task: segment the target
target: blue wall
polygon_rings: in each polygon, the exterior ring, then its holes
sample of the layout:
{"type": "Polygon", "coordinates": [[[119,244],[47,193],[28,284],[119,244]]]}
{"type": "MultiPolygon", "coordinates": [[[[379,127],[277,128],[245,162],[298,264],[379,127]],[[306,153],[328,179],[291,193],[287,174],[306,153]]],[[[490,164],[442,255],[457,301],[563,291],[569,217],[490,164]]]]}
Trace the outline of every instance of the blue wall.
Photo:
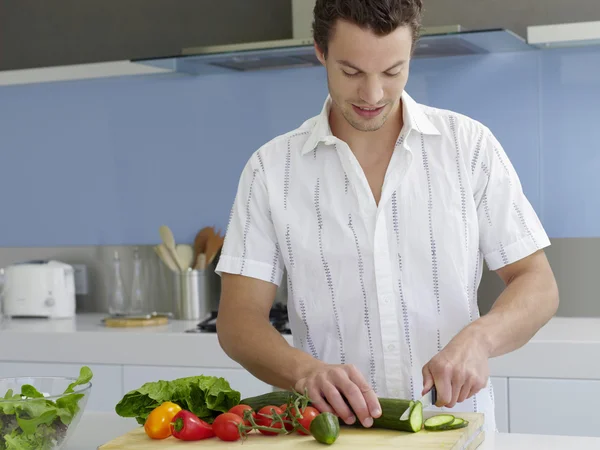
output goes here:
{"type": "MultiPolygon", "coordinates": [[[[250,154],[266,141],[297,126],[320,111],[327,90],[324,70],[317,68],[270,72],[192,77],[175,75],[94,80],[34,85],[0,87],[0,136],[2,212],[0,223],[0,246],[43,246],[153,244],[159,241],[158,226],[168,223],[179,242],[191,242],[197,230],[206,224],[225,228],[241,170],[250,154]]],[[[524,189],[552,237],[600,237],[600,88],[600,47],[414,61],[407,91],[418,101],[462,112],[484,122],[498,136],[519,173],[524,189]]]]}

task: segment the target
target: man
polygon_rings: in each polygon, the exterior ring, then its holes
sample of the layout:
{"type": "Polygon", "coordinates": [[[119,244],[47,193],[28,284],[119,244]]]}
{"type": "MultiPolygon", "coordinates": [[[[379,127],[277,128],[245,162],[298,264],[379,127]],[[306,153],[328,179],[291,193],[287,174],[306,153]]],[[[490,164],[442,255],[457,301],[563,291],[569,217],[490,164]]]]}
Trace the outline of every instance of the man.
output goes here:
{"type": "Polygon", "coordinates": [[[499,142],[487,127],[458,113],[417,104],[405,91],[411,56],[419,32],[422,0],[318,0],[314,10],[315,52],[326,69],[330,93],[320,115],[306,121],[299,128],[273,139],[254,153],[243,170],[217,272],[222,275],[222,294],[217,321],[219,342],[226,353],[261,380],[284,389],[306,390],[320,411],[332,411],[348,424],[358,420],[368,428],[381,413],[378,397],[417,399],[436,385],[439,406],[451,411],[485,412],[486,430],[496,431],[492,387],[489,380],[488,359],[515,350],[527,342],[555,313],[558,303],[557,286],[543,250],[550,242],[521,187],[519,179],[499,142]],[[285,267],[288,277],[288,306],[294,346],[288,345],[267,319],[285,267]],[[484,261],[507,285],[487,316],[478,317],[477,294],[484,261]],[[342,400],[344,395],[356,416],[342,400]]]}

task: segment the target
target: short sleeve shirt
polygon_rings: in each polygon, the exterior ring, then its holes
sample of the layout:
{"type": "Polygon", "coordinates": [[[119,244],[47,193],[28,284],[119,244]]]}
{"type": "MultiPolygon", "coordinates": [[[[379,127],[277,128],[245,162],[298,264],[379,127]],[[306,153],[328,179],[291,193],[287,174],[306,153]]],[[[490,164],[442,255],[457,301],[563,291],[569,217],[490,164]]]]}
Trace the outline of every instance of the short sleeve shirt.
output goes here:
{"type": "MultiPolygon", "coordinates": [[[[355,364],[380,397],[419,399],[423,384],[421,368],[463,328],[479,317],[477,292],[485,262],[492,271],[523,258],[551,244],[522,188],[518,175],[499,141],[486,126],[459,113],[418,104],[405,91],[402,95],[404,126],[399,136],[384,181],[380,203],[376,204],[363,170],[348,145],[333,135],[329,126],[330,96],[326,99],[320,114],[305,121],[299,128],[275,138],[254,152],[243,169],[216,273],[229,272],[280,284],[286,271],[289,319],[295,346],[328,363],[355,364]]],[[[484,390],[448,411],[486,413],[486,430],[495,431],[494,392],[490,381],[484,390]]]]}

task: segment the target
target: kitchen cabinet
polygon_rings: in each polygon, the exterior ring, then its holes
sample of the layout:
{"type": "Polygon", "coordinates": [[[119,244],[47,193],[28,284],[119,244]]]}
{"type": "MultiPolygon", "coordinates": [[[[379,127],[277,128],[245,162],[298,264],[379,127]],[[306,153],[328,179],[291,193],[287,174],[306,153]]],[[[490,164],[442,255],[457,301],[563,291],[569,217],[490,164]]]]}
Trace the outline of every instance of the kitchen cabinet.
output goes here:
{"type": "Polygon", "coordinates": [[[600,430],[597,414],[597,400],[600,396],[600,380],[556,379],[510,378],[508,386],[509,402],[510,433],[519,433],[577,436],[600,436],[600,430]]]}
{"type": "Polygon", "coordinates": [[[491,381],[494,391],[495,411],[496,425],[499,432],[505,433],[509,433],[508,403],[508,379],[505,377],[491,377],[491,381]]]}
{"type": "Polygon", "coordinates": [[[451,24],[459,24],[468,29],[506,28],[526,39],[528,26],[554,24],[559,23],[582,22],[600,20],[600,2],[591,0],[571,0],[567,2],[563,0],[464,0],[452,2],[445,0],[427,0],[424,4],[425,9],[423,23],[425,27],[441,26],[451,24]]]}
{"type": "MultiPolygon", "coordinates": [[[[122,397],[123,393],[122,382],[122,366],[118,365],[92,364],[87,364],[93,372],[92,384],[92,388],[85,411],[113,412],[116,405],[122,397]]],[[[13,362],[0,362],[0,377],[41,376],[55,376],[78,377],[80,369],[83,364],[45,363],[13,362]]]]}
{"type": "Polygon", "coordinates": [[[123,2],[115,2],[99,0],[64,0],[60,2],[40,2],[36,0],[21,0],[10,2],[2,2],[0,17],[0,70],[7,70],[125,60],[176,55],[185,47],[289,38],[292,32],[291,2],[278,0],[220,0],[217,8],[212,0],[179,0],[175,2],[160,0],[130,0],[123,2]]]}
{"type": "Polygon", "coordinates": [[[138,388],[146,382],[162,380],[172,380],[185,377],[203,375],[221,377],[225,378],[230,384],[232,388],[240,392],[242,398],[260,395],[274,390],[273,387],[259,380],[244,369],[209,368],[195,367],[175,367],[153,366],[129,366],[125,365],[123,375],[124,391],[125,393],[138,388]]]}

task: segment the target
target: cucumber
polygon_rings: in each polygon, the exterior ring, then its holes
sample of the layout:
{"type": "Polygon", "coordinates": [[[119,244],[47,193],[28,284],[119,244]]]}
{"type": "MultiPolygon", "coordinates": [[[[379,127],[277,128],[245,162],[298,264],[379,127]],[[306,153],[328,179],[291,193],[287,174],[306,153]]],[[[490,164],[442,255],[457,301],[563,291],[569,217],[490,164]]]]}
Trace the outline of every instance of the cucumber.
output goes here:
{"type": "Polygon", "coordinates": [[[318,442],[329,445],[333,444],[339,436],[340,429],[338,417],[328,412],[324,412],[315,417],[310,424],[310,433],[318,442]]]}
{"type": "Polygon", "coordinates": [[[429,431],[434,431],[445,430],[448,426],[452,424],[456,418],[450,414],[441,414],[430,417],[424,423],[424,428],[429,431]]]}
{"type": "Polygon", "coordinates": [[[287,404],[294,396],[293,392],[287,391],[275,391],[256,396],[243,399],[240,400],[240,404],[244,404],[249,406],[255,411],[257,411],[263,407],[271,405],[279,406],[283,404],[287,404]]]}
{"type": "Polygon", "coordinates": [[[450,414],[438,414],[440,415],[433,416],[426,420],[424,424],[424,428],[429,431],[443,431],[459,429],[467,427],[470,424],[467,420],[460,418],[454,416],[450,414]]]}
{"type": "Polygon", "coordinates": [[[466,420],[461,418],[455,418],[453,422],[449,425],[447,429],[451,430],[463,428],[467,427],[470,423],[466,420]]]}
{"type": "MultiPolygon", "coordinates": [[[[410,400],[387,398],[379,398],[379,402],[382,409],[382,415],[374,420],[373,428],[386,429],[410,432],[417,432],[421,430],[423,426],[423,409],[421,403],[410,400]],[[407,408],[412,408],[409,417],[406,421],[398,420],[407,408]]],[[[289,391],[275,391],[258,396],[242,399],[239,403],[248,405],[256,411],[265,406],[272,405],[280,405],[288,403],[296,395],[289,391]]],[[[358,427],[363,427],[358,420],[353,426],[358,427]]]]}

